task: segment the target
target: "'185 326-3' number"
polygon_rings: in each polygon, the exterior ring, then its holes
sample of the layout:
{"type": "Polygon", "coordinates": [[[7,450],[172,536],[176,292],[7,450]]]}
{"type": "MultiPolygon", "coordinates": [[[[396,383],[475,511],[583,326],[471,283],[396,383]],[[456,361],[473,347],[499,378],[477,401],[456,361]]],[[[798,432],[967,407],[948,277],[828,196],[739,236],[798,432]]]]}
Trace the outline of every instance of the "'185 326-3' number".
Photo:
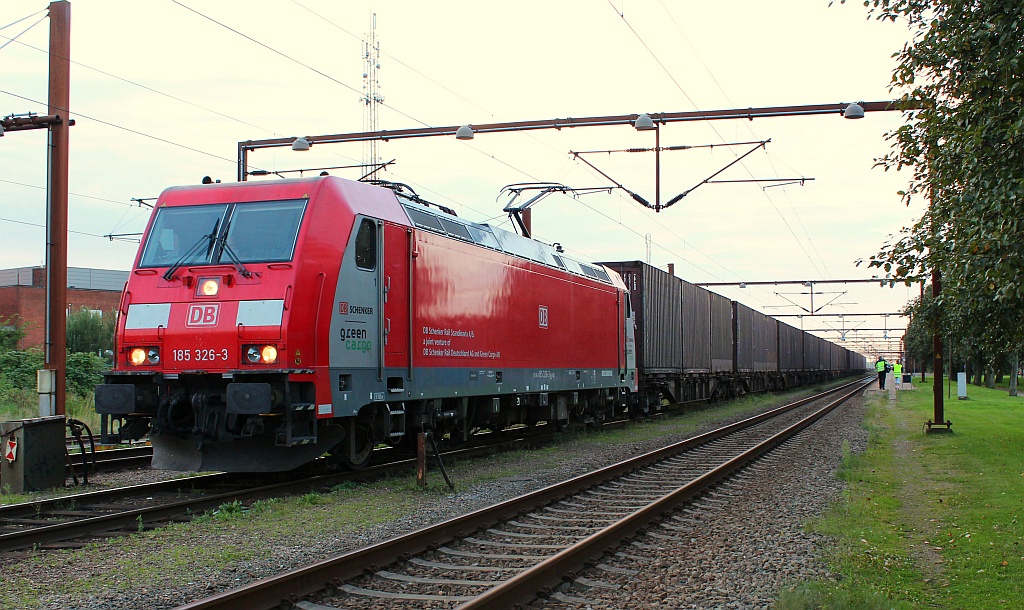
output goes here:
{"type": "Polygon", "coordinates": [[[228,361],[228,351],[225,347],[221,349],[195,349],[191,350],[185,349],[178,349],[172,350],[172,355],[174,360],[188,362],[192,361],[197,362],[228,361]]]}

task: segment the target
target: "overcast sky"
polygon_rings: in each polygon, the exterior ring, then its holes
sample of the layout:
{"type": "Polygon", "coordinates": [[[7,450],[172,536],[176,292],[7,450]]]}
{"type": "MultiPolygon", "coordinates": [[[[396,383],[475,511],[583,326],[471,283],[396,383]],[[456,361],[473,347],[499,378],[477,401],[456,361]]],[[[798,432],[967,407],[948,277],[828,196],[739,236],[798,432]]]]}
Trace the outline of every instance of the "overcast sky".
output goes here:
{"type": "MultiPolygon", "coordinates": [[[[154,197],[167,186],[199,182],[205,174],[226,182],[235,180],[238,141],[363,131],[363,41],[374,24],[380,48],[378,128],[386,129],[606,115],[886,100],[895,53],[909,37],[904,24],[870,21],[860,2],[828,7],[828,0],[722,0],[716,3],[664,0],[470,2],[278,0],[73,0],[72,25],[70,200],[69,266],[129,269],[138,244],[102,237],[143,231],[149,212],[131,199],[154,197]]],[[[586,260],[648,260],[659,268],[675,262],[677,274],[691,282],[721,282],[869,278],[879,271],[853,265],[921,214],[921,207],[903,205],[897,193],[909,176],[871,167],[890,148],[883,134],[899,126],[903,117],[891,111],[852,121],[833,116],[676,123],[661,127],[661,145],[717,146],[662,153],[661,201],[689,189],[752,148],[723,143],[772,140],[716,179],[814,178],[798,185],[763,188],[770,183],[704,184],[660,215],[641,207],[618,190],[579,198],[552,196],[534,208],[534,234],[586,260]]],[[[576,188],[610,184],[568,152],[654,146],[654,134],[618,126],[480,135],[466,143],[447,136],[380,143],[379,156],[396,162],[382,178],[410,184],[423,197],[454,208],[460,216],[510,227],[497,194],[506,183],[553,180],[576,188]]],[[[40,130],[7,134],[0,142],[0,268],[41,265],[44,255],[46,135],[40,130]]],[[[5,0],[0,41],[0,115],[46,112],[48,22],[45,2],[5,0]]],[[[920,288],[814,284],[814,308],[847,318],[782,318],[805,329],[903,328],[903,320],[852,315],[898,311],[920,288]]],[[[305,154],[279,149],[254,151],[249,157],[252,167],[280,171],[361,163],[361,144],[318,145],[305,154]]],[[[613,179],[651,201],[655,198],[654,155],[617,153],[586,156],[613,179]]],[[[797,314],[810,307],[809,289],[796,285],[714,289],[771,315],[797,314]]],[[[883,333],[865,330],[846,334],[851,346],[856,337],[883,333]]],[[[331,172],[355,179],[356,169],[331,172]]],[[[838,341],[839,332],[817,333],[838,341]]]]}

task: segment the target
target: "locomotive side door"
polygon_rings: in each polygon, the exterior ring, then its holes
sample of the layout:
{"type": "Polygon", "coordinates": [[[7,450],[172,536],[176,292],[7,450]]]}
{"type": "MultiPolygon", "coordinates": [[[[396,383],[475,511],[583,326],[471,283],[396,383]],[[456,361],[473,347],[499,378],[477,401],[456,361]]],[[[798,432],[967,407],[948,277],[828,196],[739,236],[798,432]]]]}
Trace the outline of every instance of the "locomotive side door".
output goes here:
{"type": "Polygon", "coordinates": [[[625,340],[624,342],[625,352],[625,380],[631,382],[632,388],[634,392],[638,390],[638,382],[636,378],[636,351],[635,328],[636,324],[635,313],[633,310],[631,292],[627,290],[622,294],[624,299],[624,317],[622,320],[622,328],[625,340]]]}
{"type": "Polygon", "coordinates": [[[382,323],[384,338],[385,368],[407,368],[407,377],[411,379],[411,352],[409,344],[411,333],[411,255],[413,233],[412,228],[385,223],[383,246],[385,254],[384,258],[382,284],[383,288],[383,306],[382,323]]]}
{"type": "Polygon", "coordinates": [[[383,366],[383,329],[381,325],[383,314],[383,251],[381,235],[383,228],[381,220],[359,216],[355,219],[352,230],[352,237],[347,244],[339,275],[331,324],[330,363],[332,370],[334,401],[334,416],[339,417],[353,414],[368,400],[383,400],[382,382],[383,366]]]}

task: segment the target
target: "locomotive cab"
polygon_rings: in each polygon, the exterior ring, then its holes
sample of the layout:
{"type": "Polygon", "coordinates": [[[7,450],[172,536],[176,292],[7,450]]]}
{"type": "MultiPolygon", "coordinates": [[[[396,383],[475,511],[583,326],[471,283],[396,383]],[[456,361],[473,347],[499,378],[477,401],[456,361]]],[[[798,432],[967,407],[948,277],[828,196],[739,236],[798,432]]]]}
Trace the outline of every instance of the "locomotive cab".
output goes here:
{"type": "Polygon", "coordinates": [[[340,426],[318,426],[314,407],[316,397],[312,363],[312,334],[300,328],[310,312],[292,301],[305,296],[295,287],[302,274],[296,258],[302,253],[300,235],[310,216],[309,196],[292,196],[249,189],[250,197],[241,197],[229,187],[208,186],[197,189],[168,189],[158,202],[121,301],[116,365],[96,391],[96,407],[102,418],[101,433],[111,442],[135,440],[149,432],[154,445],[154,467],[182,470],[287,470],[308,461],[344,436],[340,426]]]}

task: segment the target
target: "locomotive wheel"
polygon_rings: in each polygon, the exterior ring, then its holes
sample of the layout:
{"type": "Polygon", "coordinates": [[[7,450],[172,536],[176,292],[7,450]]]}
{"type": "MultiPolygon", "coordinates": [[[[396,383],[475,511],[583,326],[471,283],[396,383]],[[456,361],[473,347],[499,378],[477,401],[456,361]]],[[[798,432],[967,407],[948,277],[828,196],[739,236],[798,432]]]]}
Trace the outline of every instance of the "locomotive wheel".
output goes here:
{"type": "Polygon", "coordinates": [[[370,462],[374,445],[372,438],[372,431],[369,426],[357,425],[353,434],[342,443],[340,449],[342,455],[339,456],[342,464],[346,467],[352,470],[363,470],[370,462]]]}

